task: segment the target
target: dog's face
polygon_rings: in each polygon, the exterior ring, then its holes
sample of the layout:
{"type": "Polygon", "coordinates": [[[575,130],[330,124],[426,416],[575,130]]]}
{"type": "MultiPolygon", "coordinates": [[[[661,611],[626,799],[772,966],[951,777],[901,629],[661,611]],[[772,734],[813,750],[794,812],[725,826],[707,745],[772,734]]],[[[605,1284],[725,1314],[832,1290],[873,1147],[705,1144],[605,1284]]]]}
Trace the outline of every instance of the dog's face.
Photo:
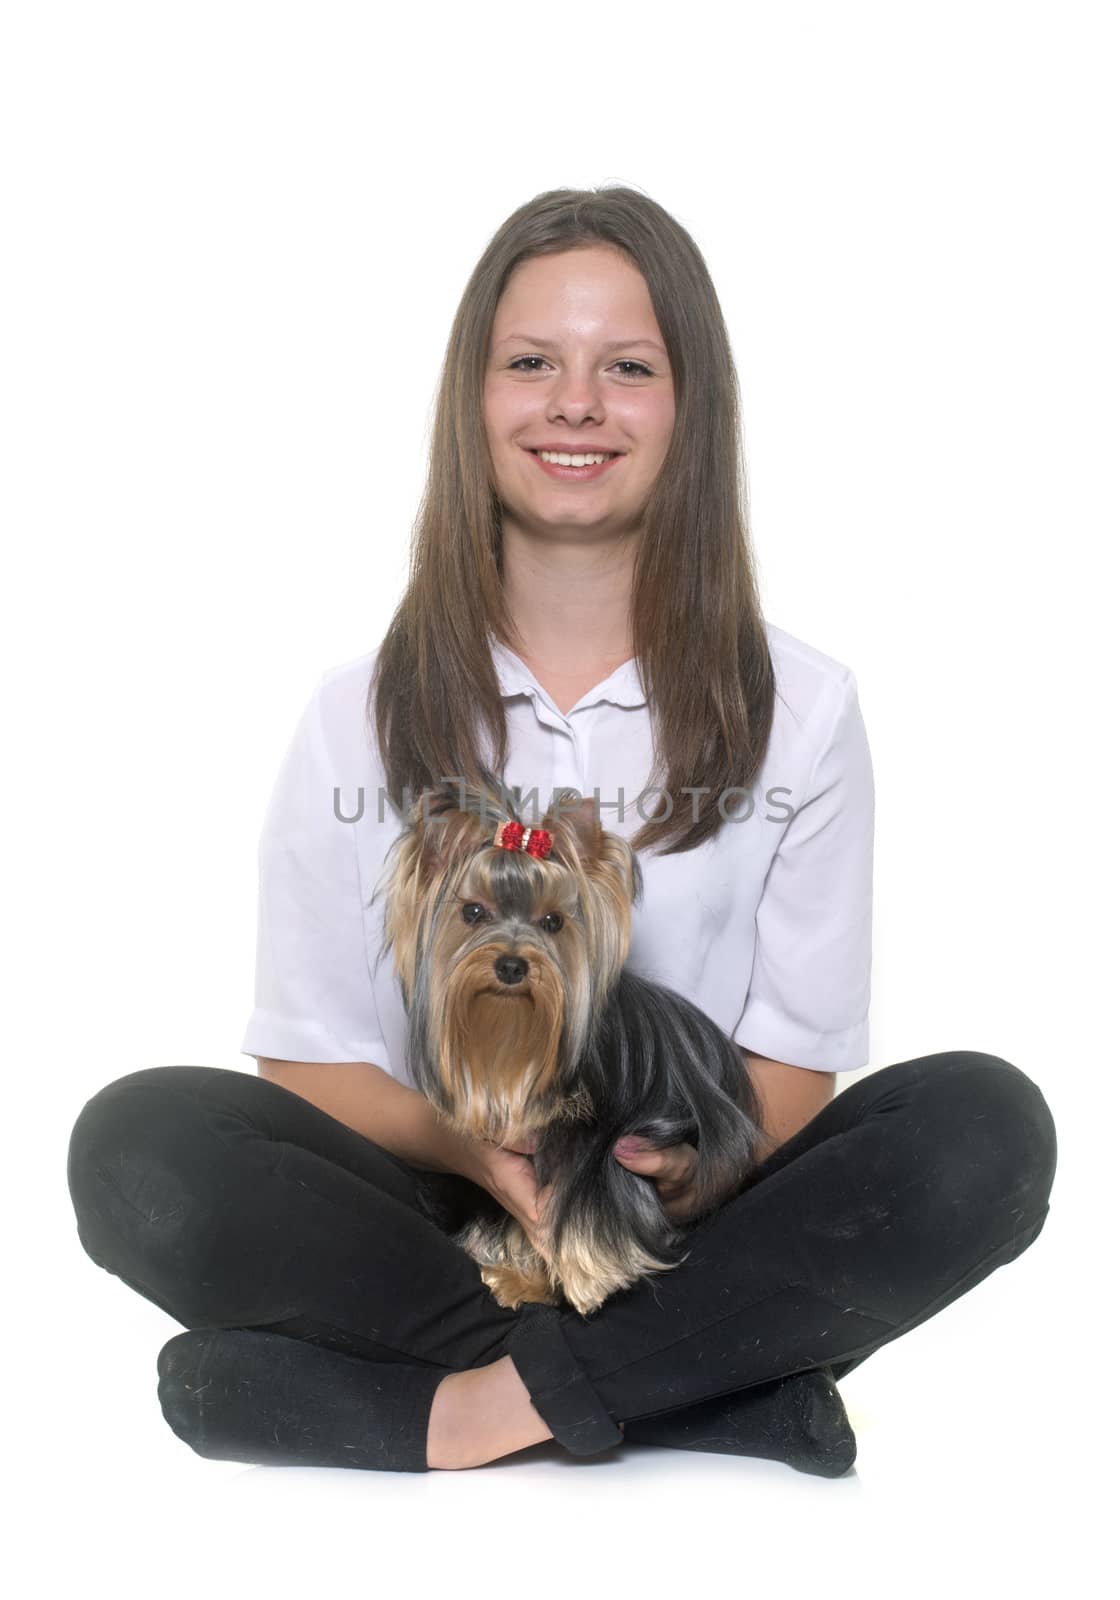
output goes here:
{"type": "Polygon", "coordinates": [[[552,835],[546,859],[494,844],[496,829],[512,815],[502,795],[447,786],[421,795],[402,836],[388,885],[385,927],[414,1034],[435,1071],[424,1092],[458,1118],[460,1127],[486,1138],[531,1131],[531,1105],[563,1090],[564,1065],[577,1060],[600,1007],[622,968],[629,946],[631,905],[642,885],[638,864],[628,844],[600,827],[593,802],[566,790],[538,824],[552,835]]]}

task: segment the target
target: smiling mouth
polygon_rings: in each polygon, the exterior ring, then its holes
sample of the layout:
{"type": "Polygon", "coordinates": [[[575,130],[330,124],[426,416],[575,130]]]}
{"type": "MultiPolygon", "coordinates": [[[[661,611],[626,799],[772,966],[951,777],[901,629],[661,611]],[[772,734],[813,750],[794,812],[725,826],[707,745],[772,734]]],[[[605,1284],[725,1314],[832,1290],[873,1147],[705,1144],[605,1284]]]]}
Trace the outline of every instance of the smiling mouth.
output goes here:
{"type": "MultiPolygon", "coordinates": [[[[604,460],[590,462],[578,465],[566,464],[545,458],[544,454],[536,450],[530,450],[526,452],[535,458],[544,473],[557,480],[577,482],[595,479],[606,473],[615,462],[623,457],[624,452],[587,452],[597,455],[606,456],[604,460]]],[[[549,452],[549,454],[558,454],[561,452],[549,452]]]]}

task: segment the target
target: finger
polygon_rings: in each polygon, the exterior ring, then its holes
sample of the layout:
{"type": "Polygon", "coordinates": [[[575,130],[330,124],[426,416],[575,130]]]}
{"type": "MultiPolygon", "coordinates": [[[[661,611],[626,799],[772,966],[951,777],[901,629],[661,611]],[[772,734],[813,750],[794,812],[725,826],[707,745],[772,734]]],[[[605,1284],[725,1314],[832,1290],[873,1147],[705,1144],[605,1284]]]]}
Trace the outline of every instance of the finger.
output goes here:
{"type": "Polygon", "coordinates": [[[552,1262],[549,1247],[549,1230],[543,1218],[544,1206],[543,1201],[538,1207],[538,1217],[531,1226],[525,1230],[534,1249],[547,1261],[552,1262]]]}
{"type": "Polygon", "coordinates": [[[523,1211],[535,1229],[540,1223],[540,1205],[539,1192],[535,1190],[522,1191],[518,1198],[523,1211]]]}
{"type": "Polygon", "coordinates": [[[548,1204],[553,1191],[553,1185],[538,1186],[533,1170],[529,1164],[525,1163],[526,1173],[524,1183],[519,1183],[518,1187],[517,1200],[524,1214],[535,1228],[542,1226],[546,1218],[548,1204]]]}
{"type": "Polygon", "coordinates": [[[629,1149],[616,1146],[614,1151],[615,1159],[628,1169],[645,1176],[658,1178],[669,1175],[669,1165],[666,1152],[652,1149],[629,1149]]]}
{"type": "Polygon", "coordinates": [[[507,1211],[516,1216],[524,1227],[527,1223],[535,1224],[538,1191],[527,1162],[522,1158],[505,1153],[506,1158],[501,1175],[498,1198],[507,1211]]]}
{"type": "Polygon", "coordinates": [[[694,1146],[683,1144],[659,1150],[646,1145],[644,1141],[634,1141],[634,1147],[630,1149],[631,1141],[627,1139],[615,1143],[614,1150],[615,1157],[629,1169],[644,1175],[672,1182],[687,1181],[694,1170],[697,1154],[694,1146]]]}
{"type": "Polygon", "coordinates": [[[536,1218],[538,1225],[542,1230],[547,1227],[554,1184],[549,1184],[536,1189],[536,1218]]]}
{"type": "Polygon", "coordinates": [[[536,1136],[527,1136],[517,1142],[502,1146],[506,1151],[528,1157],[535,1153],[537,1145],[536,1136]]]}

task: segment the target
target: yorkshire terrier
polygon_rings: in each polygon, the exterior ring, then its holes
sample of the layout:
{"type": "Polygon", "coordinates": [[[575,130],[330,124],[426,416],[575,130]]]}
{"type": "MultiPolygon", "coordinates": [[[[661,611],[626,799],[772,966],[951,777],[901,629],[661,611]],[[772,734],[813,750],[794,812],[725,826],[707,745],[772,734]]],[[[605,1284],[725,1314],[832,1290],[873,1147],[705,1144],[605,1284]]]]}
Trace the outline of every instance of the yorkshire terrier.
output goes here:
{"type": "MultiPolygon", "coordinates": [[[[553,1187],[540,1216],[541,1255],[516,1219],[492,1195],[466,1180],[454,1239],[480,1266],[482,1279],[502,1306],[566,1301],[585,1317],[639,1278],[680,1265],[687,1228],[740,1190],[761,1152],[760,1104],[737,1046],[700,1008],[673,991],[626,970],[633,905],[642,893],[642,870],[628,842],[600,827],[595,801],[562,789],[537,828],[520,822],[504,786],[479,788],[447,782],[422,794],[387,857],[384,949],[392,954],[408,1021],[408,1059],[414,1082],[450,1126],[469,1136],[507,1147],[536,1141],[532,1159],[539,1188],[553,1187]],[[651,1179],[625,1169],[612,1155],[616,1141],[637,1134],[659,1150],[689,1141],[698,1151],[690,1216],[684,1225],[666,1215],[651,1179]]],[[[447,1186],[422,1198],[429,1215],[447,1225],[447,1186]]]]}

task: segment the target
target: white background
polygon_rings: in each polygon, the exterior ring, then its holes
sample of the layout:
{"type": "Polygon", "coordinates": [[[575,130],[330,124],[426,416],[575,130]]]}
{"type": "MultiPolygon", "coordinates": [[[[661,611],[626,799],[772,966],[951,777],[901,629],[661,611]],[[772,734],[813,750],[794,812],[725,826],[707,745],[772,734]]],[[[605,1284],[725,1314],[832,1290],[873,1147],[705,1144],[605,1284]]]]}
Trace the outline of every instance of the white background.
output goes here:
{"type": "Polygon", "coordinates": [[[1095,1546],[1110,1422],[1116,1047],[1115,606],[1117,359],[1113,7],[1084,4],[832,4],[411,7],[406,18],[358,3],[39,3],[7,5],[0,30],[4,598],[9,1287],[5,1434],[27,1498],[17,1520],[36,1568],[125,1596],[369,1585],[594,1592],[605,1583],[651,1593],[721,1581],[877,1595],[1074,1587],[1095,1546]],[[168,1432],[155,1401],[155,1353],[179,1326],[91,1263],[78,1244],[64,1176],[67,1135],[83,1102],[107,1081],[144,1066],[188,1062],[251,1070],[237,1049],[252,1001],[257,836],[277,763],[319,673],[376,645],[400,596],[443,344],[469,271],[507,213],[543,189],[614,182],[641,187],[688,227],[708,261],[730,329],[741,379],[753,527],[768,618],[854,667],[875,761],[878,806],[872,1066],[957,1047],[1004,1055],[1044,1088],[1059,1130],[1059,1165],[1046,1230],[1022,1258],[855,1371],[842,1387],[861,1444],[856,1476],[832,1484],[755,1460],[648,1451],[581,1465],[549,1445],[474,1472],[413,1475],[250,1469],[200,1460],[168,1432]]]}

